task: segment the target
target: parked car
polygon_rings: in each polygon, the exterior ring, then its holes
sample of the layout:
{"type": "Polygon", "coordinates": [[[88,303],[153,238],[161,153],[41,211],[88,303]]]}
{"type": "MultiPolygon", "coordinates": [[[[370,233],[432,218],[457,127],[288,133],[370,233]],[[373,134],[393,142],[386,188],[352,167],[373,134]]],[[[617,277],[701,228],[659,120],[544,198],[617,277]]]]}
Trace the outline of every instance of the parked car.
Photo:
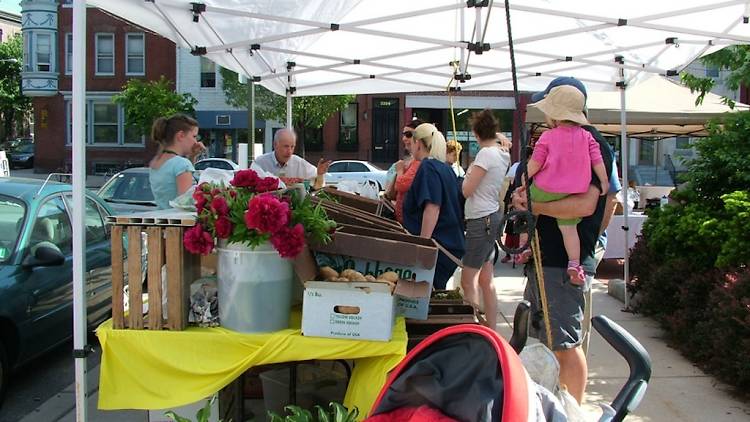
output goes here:
{"type": "Polygon", "coordinates": [[[149,176],[149,169],[145,167],[137,167],[124,170],[116,174],[112,177],[99,189],[98,193],[99,197],[108,203],[114,214],[125,214],[129,213],[156,210],[157,206],[154,199],[150,185],[149,176]]]}
{"type": "MultiPolygon", "coordinates": [[[[73,336],[73,274],[71,209],[73,209],[71,185],[34,179],[10,177],[0,179],[0,398],[4,392],[13,369],[39,356],[73,336]]],[[[111,252],[110,231],[104,220],[111,212],[108,205],[94,193],[86,192],[85,206],[86,266],[84,273],[86,277],[87,318],[88,328],[92,329],[109,317],[111,310],[111,252]]]]}
{"type": "Polygon", "coordinates": [[[386,182],[386,178],[387,172],[370,163],[365,161],[349,160],[340,160],[332,163],[329,168],[325,176],[325,183],[331,185],[335,185],[342,181],[346,180],[359,182],[376,181],[380,190],[384,189],[386,182]]]}
{"type": "Polygon", "coordinates": [[[5,141],[0,144],[0,150],[5,150],[3,151],[9,152],[23,145],[28,144],[33,144],[33,138],[16,138],[9,140],[5,141]]]}
{"type": "Polygon", "coordinates": [[[9,163],[11,168],[33,168],[34,164],[34,143],[21,143],[13,149],[11,149],[9,156],[9,163]]]}
{"type": "Polygon", "coordinates": [[[216,169],[235,171],[240,170],[239,165],[228,159],[222,158],[208,158],[197,161],[194,165],[196,171],[201,171],[207,168],[218,168],[216,169]]]}

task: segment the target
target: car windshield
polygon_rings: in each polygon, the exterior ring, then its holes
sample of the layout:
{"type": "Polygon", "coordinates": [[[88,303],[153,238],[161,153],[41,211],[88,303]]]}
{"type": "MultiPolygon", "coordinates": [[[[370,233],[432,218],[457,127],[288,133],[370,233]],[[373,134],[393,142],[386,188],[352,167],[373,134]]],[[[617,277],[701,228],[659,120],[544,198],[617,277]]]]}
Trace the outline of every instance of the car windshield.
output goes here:
{"type": "Polygon", "coordinates": [[[17,199],[8,196],[0,195],[0,263],[4,263],[9,260],[16,246],[22,227],[26,210],[24,203],[17,199]]]}
{"type": "Polygon", "coordinates": [[[15,149],[15,152],[27,154],[25,153],[33,153],[34,151],[34,145],[32,144],[22,144],[15,149]]]}
{"type": "Polygon", "coordinates": [[[143,203],[141,202],[153,203],[154,199],[150,185],[148,173],[132,172],[124,172],[116,175],[109,181],[105,185],[99,193],[99,196],[106,201],[115,202],[134,202],[143,203]]]}

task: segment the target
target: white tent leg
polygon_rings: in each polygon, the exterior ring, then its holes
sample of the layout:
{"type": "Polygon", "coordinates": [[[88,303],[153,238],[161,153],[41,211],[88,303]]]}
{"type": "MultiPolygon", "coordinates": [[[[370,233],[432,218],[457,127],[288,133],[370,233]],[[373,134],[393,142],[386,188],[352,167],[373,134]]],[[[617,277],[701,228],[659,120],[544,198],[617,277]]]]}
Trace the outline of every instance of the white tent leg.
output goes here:
{"type": "Polygon", "coordinates": [[[290,90],[287,90],[286,99],[287,97],[286,106],[286,127],[289,129],[293,129],[292,122],[292,106],[293,102],[292,95],[290,90]]]}
{"type": "Polygon", "coordinates": [[[629,160],[629,143],[626,124],[627,120],[626,111],[626,89],[624,68],[622,61],[619,73],[620,81],[619,85],[621,101],[620,119],[621,135],[621,153],[622,171],[622,187],[624,194],[622,196],[624,201],[623,208],[623,221],[624,239],[625,243],[624,248],[624,299],[625,309],[629,309],[629,300],[627,286],[629,279],[629,225],[628,221],[629,211],[627,204],[628,172],[629,160]]]}
{"type": "Polygon", "coordinates": [[[86,59],[86,0],[73,0],[73,66],[72,97],[72,175],[73,194],[72,199],[73,207],[72,211],[73,275],[73,291],[75,378],[76,422],[85,422],[87,418],[86,356],[87,352],[87,316],[85,282],[85,270],[86,266],[84,229],[85,201],[85,176],[86,172],[85,159],[85,125],[86,59]]]}

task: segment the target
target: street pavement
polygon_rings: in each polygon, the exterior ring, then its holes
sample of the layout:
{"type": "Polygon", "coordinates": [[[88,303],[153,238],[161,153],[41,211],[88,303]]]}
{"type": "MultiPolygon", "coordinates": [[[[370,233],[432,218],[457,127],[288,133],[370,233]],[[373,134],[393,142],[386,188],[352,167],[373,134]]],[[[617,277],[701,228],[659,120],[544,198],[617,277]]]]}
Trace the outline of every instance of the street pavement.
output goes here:
{"type": "MultiPolygon", "coordinates": [[[[643,316],[622,311],[623,303],[608,295],[606,283],[595,282],[593,289],[594,315],[603,314],[622,326],[641,342],[650,354],[653,364],[651,381],[642,404],[625,420],[634,422],[669,421],[696,422],[745,422],[750,420],[750,405],[733,397],[728,386],[722,384],[700,370],[667,345],[663,338],[663,333],[656,322],[643,316]]],[[[624,360],[597,334],[593,334],[588,357],[589,369],[589,380],[583,408],[588,420],[597,421],[601,413],[597,403],[610,403],[628,378],[628,367],[624,360]]],[[[514,269],[508,264],[498,264],[494,281],[498,290],[499,310],[503,317],[499,318],[498,331],[506,338],[510,338],[511,326],[507,321],[512,321],[516,305],[521,300],[525,281],[520,269],[514,269]]],[[[72,385],[25,417],[21,422],[54,421],[75,421],[74,398],[74,386],[72,385]]],[[[148,417],[146,411],[101,411],[96,409],[98,372],[98,367],[89,372],[88,379],[89,402],[88,421],[95,422],[145,421],[148,417]]]]}
{"type": "MultiPolygon", "coordinates": [[[[9,172],[11,177],[19,177],[39,179],[43,180],[47,178],[49,173],[35,173],[34,169],[13,169],[9,172]]],[[[96,175],[86,175],[86,187],[89,189],[96,190],[100,187],[106,182],[106,178],[104,176],[96,175]]],[[[51,179],[57,181],[57,178],[51,179]]]]}

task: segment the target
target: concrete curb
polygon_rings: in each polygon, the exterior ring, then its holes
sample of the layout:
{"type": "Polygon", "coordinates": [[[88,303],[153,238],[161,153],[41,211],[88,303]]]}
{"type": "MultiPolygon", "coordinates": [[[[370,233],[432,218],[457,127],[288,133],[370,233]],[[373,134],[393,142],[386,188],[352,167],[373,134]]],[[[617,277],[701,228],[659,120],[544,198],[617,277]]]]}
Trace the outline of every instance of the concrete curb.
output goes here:
{"type": "MultiPolygon", "coordinates": [[[[25,416],[20,422],[57,421],[75,410],[75,383],[73,383],[25,416]]],[[[87,371],[87,396],[90,400],[95,397],[98,390],[99,378],[99,365],[87,371]]]]}

